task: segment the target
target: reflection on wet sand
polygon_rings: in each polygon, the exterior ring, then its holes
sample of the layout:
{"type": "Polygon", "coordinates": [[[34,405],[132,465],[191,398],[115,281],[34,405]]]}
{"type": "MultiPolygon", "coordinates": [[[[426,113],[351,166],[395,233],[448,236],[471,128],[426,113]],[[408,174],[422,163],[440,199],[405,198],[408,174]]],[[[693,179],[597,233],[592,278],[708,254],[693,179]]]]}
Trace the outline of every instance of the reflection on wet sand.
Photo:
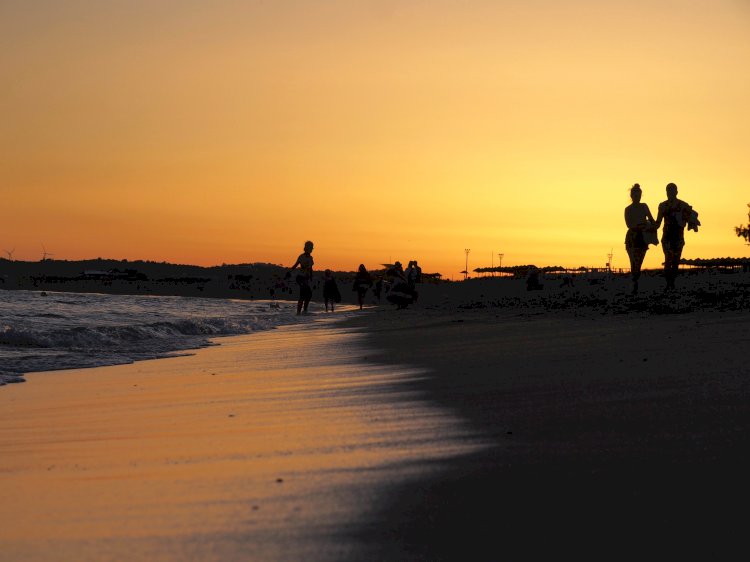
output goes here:
{"type": "Polygon", "coordinates": [[[399,383],[419,377],[419,372],[368,363],[358,333],[337,328],[329,321],[220,340],[222,345],[197,351],[196,355],[105,368],[32,374],[27,384],[5,390],[0,415],[0,466],[4,483],[0,498],[0,518],[14,523],[0,529],[5,560],[201,559],[324,560],[366,556],[356,538],[387,495],[389,488],[424,476],[430,465],[438,470],[442,460],[475,450],[482,445],[461,430],[460,423],[423,401],[418,394],[401,392],[399,383]]]}

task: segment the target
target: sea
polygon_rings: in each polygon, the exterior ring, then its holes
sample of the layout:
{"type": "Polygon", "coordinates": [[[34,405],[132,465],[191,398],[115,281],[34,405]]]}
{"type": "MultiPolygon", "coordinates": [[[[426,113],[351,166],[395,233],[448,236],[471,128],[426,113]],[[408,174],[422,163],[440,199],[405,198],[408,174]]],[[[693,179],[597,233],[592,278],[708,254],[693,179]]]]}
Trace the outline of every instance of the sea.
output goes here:
{"type": "MultiPolygon", "coordinates": [[[[296,316],[296,302],[286,301],[216,299],[168,296],[119,295],[61,292],[16,291],[0,290],[0,384],[23,381],[23,375],[30,372],[112,365],[183,354],[187,351],[215,344],[214,338],[271,329],[288,324],[310,321],[320,314],[311,303],[310,315],[296,316]]],[[[351,308],[342,305],[341,312],[351,308]]]]}

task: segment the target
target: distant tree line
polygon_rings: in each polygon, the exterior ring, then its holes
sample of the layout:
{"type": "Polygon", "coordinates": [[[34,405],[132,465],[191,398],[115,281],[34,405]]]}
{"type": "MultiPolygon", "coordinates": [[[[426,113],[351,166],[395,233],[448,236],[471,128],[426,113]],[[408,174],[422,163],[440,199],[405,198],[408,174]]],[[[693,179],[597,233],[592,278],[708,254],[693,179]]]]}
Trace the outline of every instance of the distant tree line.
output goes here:
{"type": "MultiPolygon", "coordinates": [[[[473,271],[477,273],[488,273],[495,272],[512,274],[518,276],[525,276],[530,269],[535,269],[543,273],[560,272],[568,271],[569,270],[561,266],[548,266],[538,267],[534,265],[518,265],[516,266],[494,267],[475,268],[473,271]]],[[[583,267],[578,270],[587,270],[588,268],[583,267]]]]}

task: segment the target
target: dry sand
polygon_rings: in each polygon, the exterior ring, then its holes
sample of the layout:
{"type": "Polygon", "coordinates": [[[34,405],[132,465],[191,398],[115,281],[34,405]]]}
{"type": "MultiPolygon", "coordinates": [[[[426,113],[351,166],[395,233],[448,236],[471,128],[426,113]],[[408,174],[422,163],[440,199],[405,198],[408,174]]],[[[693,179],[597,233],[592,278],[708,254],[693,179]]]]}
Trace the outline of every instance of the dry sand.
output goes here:
{"type": "Polygon", "coordinates": [[[657,293],[659,279],[645,280],[646,295],[628,298],[626,281],[564,288],[548,280],[544,292],[526,293],[520,283],[493,279],[423,288],[418,305],[399,312],[385,305],[337,328],[326,323],[222,340],[222,346],[200,350],[192,356],[97,369],[29,375],[27,383],[0,390],[0,468],[2,475],[0,540],[3,560],[396,560],[680,559],[692,554],[714,560],[745,538],[747,526],[750,409],[748,277],[702,277],[674,296],[657,293]]]}
{"type": "Polygon", "coordinates": [[[408,483],[391,495],[391,504],[379,517],[413,560],[678,559],[727,559],[733,548],[742,547],[748,526],[750,450],[750,275],[705,275],[682,279],[681,292],[663,295],[660,278],[646,279],[647,292],[636,298],[629,297],[627,280],[562,288],[551,279],[542,293],[527,293],[521,283],[487,279],[446,287],[427,288],[415,309],[385,311],[366,320],[370,346],[383,350],[376,360],[427,368],[430,375],[412,385],[441,408],[455,413],[492,441],[492,447],[455,459],[449,470],[431,474],[418,488],[408,483]]]}

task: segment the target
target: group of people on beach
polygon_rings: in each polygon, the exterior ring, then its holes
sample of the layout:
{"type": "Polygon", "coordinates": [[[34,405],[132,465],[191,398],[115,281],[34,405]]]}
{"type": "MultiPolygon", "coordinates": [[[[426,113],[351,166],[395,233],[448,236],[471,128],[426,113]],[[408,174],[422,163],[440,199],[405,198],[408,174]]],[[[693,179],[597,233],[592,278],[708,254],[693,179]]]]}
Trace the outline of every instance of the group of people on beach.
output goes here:
{"type": "MultiPolygon", "coordinates": [[[[417,301],[418,297],[417,284],[421,282],[422,271],[416,260],[411,260],[405,272],[399,260],[386,269],[385,276],[388,287],[388,294],[387,299],[401,309],[417,301]]],[[[295,269],[300,268],[295,280],[299,288],[299,296],[297,306],[297,315],[307,313],[309,304],[312,298],[312,285],[314,260],[312,256],[314,245],[312,241],[306,241],[302,252],[288,271],[285,277],[289,279],[295,269]]],[[[383,285],[383,279],[375,283],[372,276],[363,264],[360,264],[353,282],[352,290],[357,293],[359,308],[363,308],[367,291],[375,285],[376,296],[379,300],[383,285]]],[[[333,272],[327,268],[324,272],[323,295],[326,312],[333,312],[335,304],[341,302],[341,294],[333,272]]]]}
{"type": "Polygon", "coordinates": [[[396,305],[399,310],[407,307],[411,304],[417,302],[418,298],[417,283],[421,283],[422,272],[421,268],[418,264],[417,260],[411,260],[408,265],[405,271],[400,261],[396,261],[393,265],[386,269],[385,275],[389,285],[387,300],[396,305]]]}
{"type": "MultiPolygon", "coordinates": [[[[656,219],[652,214],[647,204],[642,202],[642,188],[636,183],[629,189],[632,203],[625,208],[624,217],[628,228],[625,239],[625,246],[630,260],[633,295],[638,293],[642,265],[650,245],[659,244],[658,229],[664,224],[661,239],[661,243],[664,254],[664,273],[667,292],[674,289],[682,252],[685,244],[685,229],[697,231],[700,224],[697,213],[688,203],[677,198],[678,190],[676,183],[668,183],[666,187],[667,199],[659,204],[656,219]]],[[[410,260],[406,271],[399,260],[385,269],[385,279],[375,284],[373,278],[364,265],[360,264],[351,289],[356,292],[359,306],[362,310],[367,291],[375,285],[374,291],[379,299],[384,283],[388,288],[387,300],[402,310],[418,300],[417,284],[421,282],[422,273],[417,260],[410,260]]],[[[286,278],[290,278],[293,271],[299,268],[295,280],[299,288],[297,314],[306,313],[312,297],[313,261],[312,253],[314,246],[312,241],[306,241],[302,252],[287,273],[286,278]]],[[[335,304],[341,302],[341,294],[332,271],[327,268],[324,273],[323,295],[326,311],[333,311],[335,304]]]]}
{"type": "Polygon", "coordinates": [[[631,265],[632,293],[637,295],[642,264],[650,245],[659,243],[657,232],[663,221],[664,225],[661,239],[661,243],[664,254],[664,274],[666,282],[665,291],[674,290],[680,259],[685,244],[684,229],[697,231],[700,224],[697,212],[687,203],[677,198],[678,189],[676,184],[668,183],[666,187],[667,199],[659,204],[657,218],[653,217],[647,204],[641,202],[642,190],[639,184],[635,183],[630,189],[631,204],[625,208],[625,221],[628,228],[625,239],[625,244],[631,265]]]}

